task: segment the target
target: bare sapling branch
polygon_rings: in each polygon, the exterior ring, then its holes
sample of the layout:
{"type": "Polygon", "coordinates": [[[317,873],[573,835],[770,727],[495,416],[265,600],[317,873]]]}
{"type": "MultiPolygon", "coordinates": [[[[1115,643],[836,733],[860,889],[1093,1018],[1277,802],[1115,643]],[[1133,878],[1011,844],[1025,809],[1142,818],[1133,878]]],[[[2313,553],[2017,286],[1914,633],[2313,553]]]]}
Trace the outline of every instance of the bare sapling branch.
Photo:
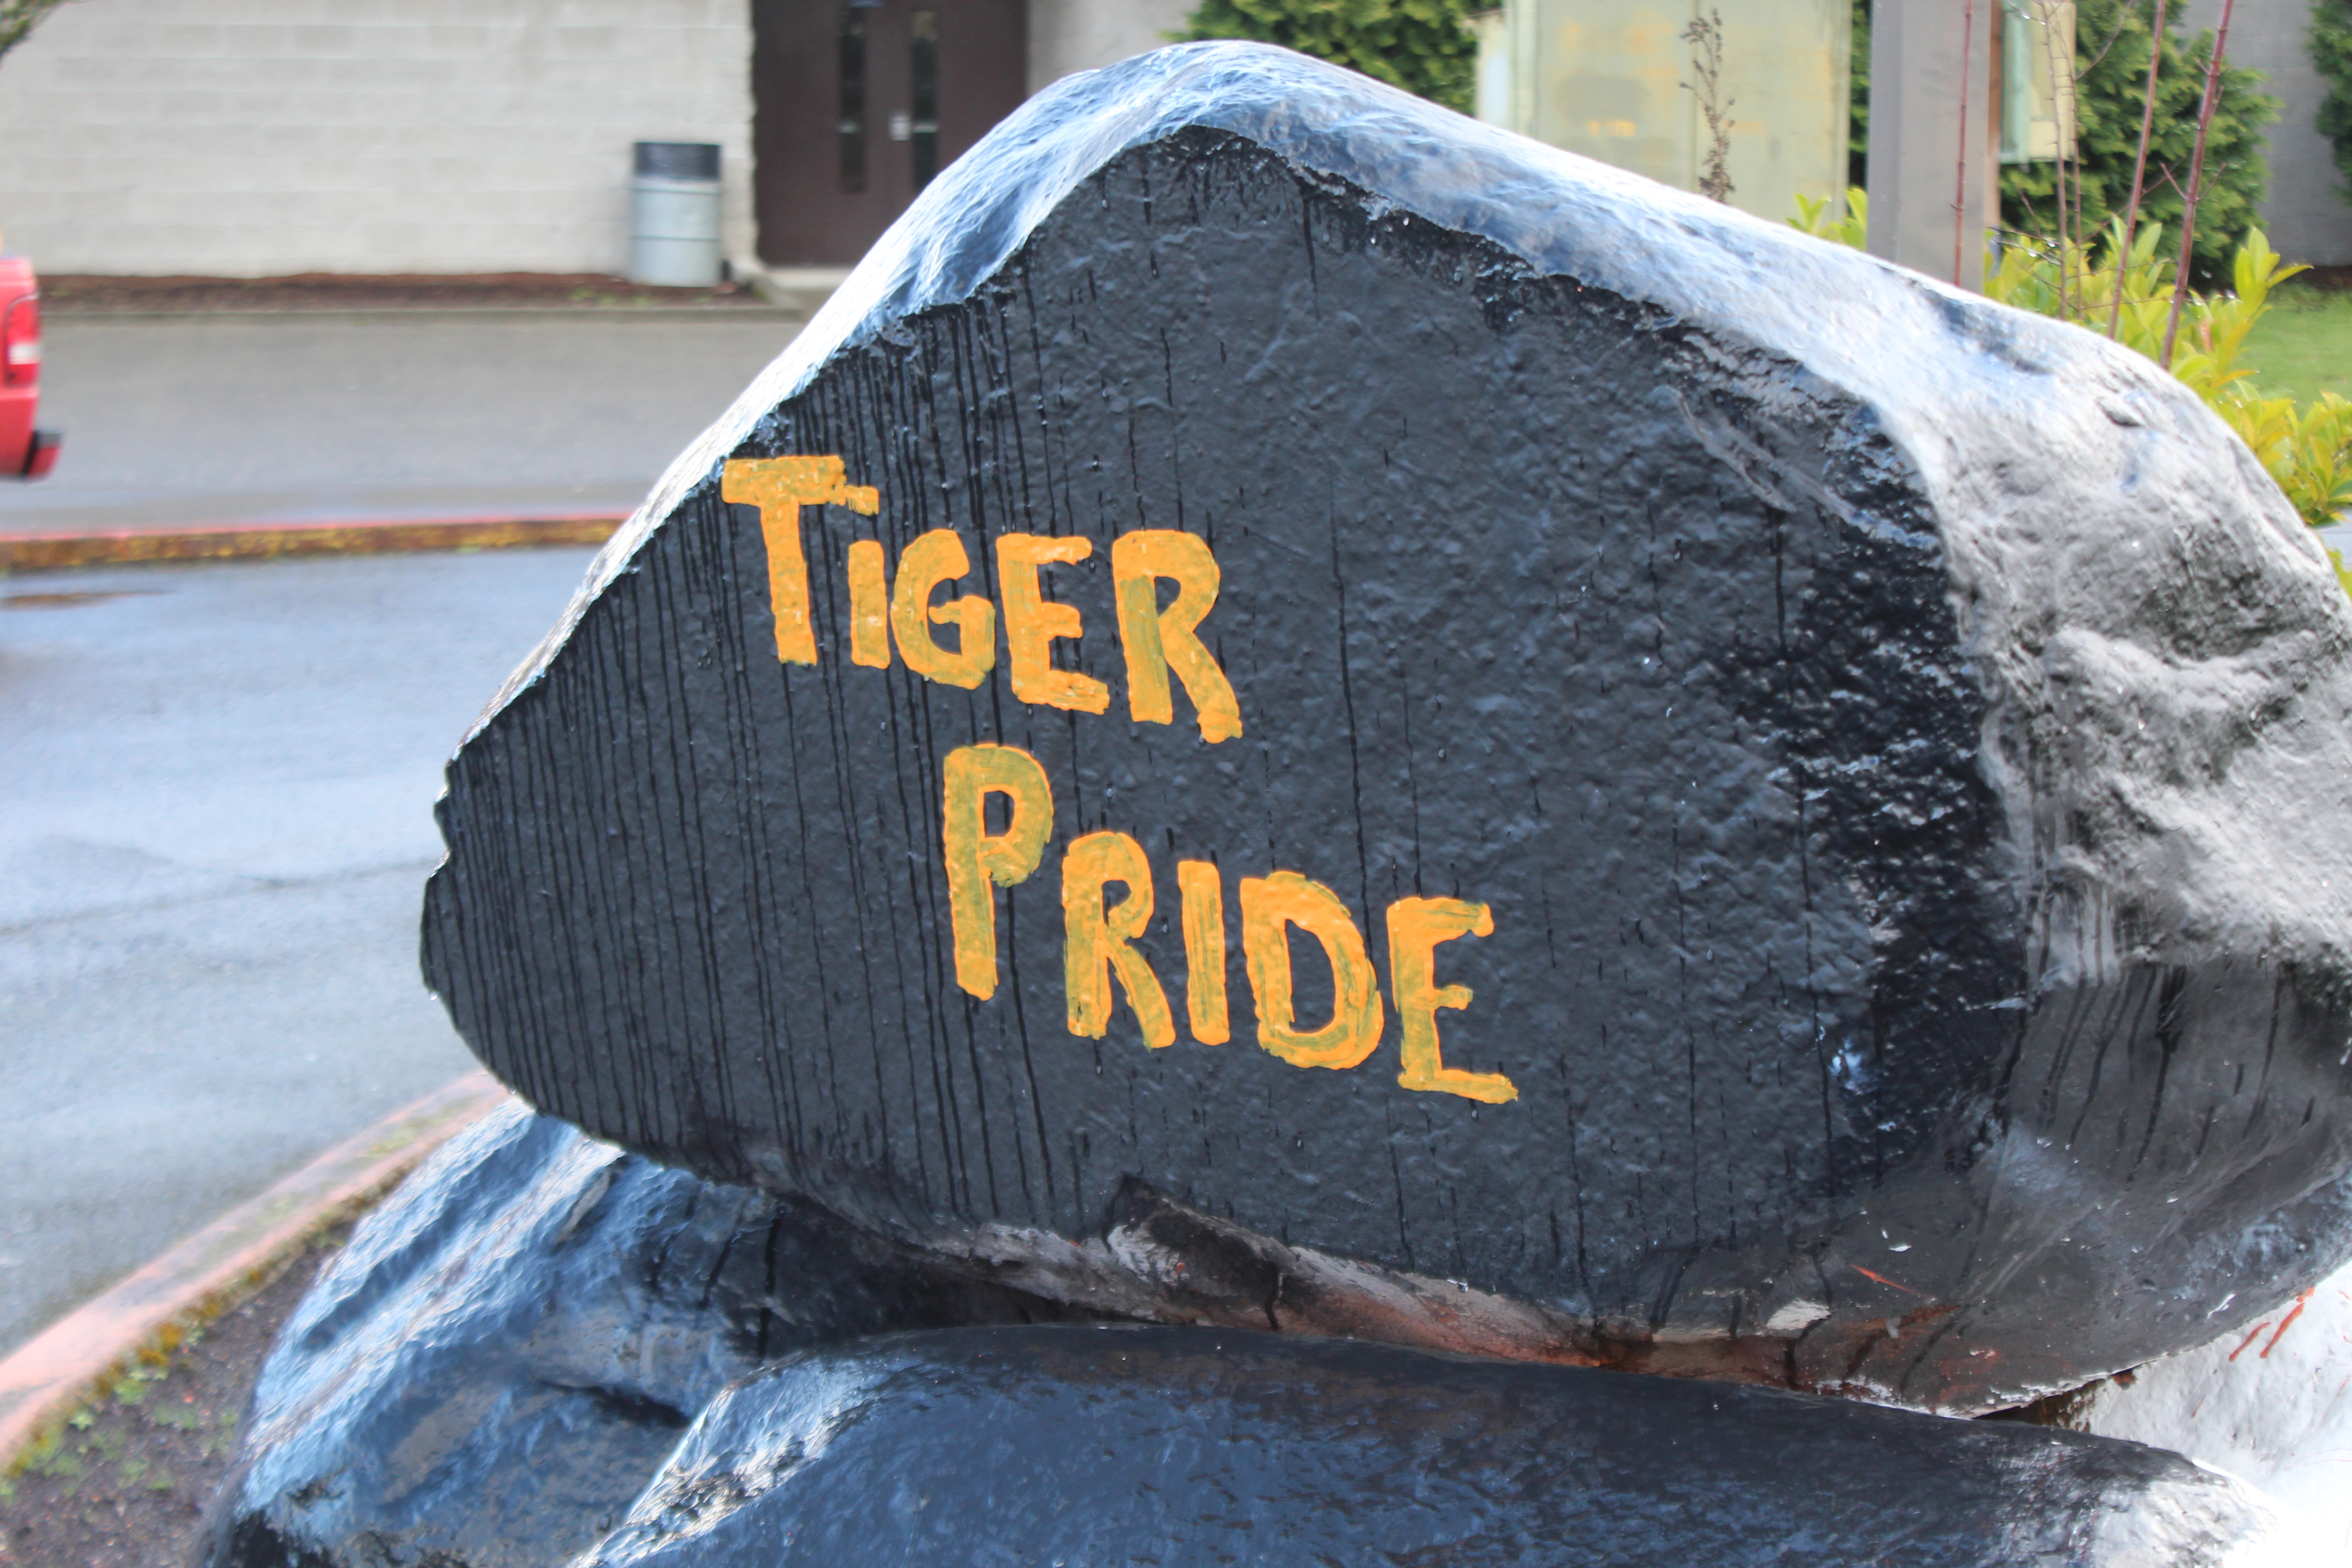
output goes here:
{"type": "Polygon", "coordinates": [[[2180,245],[2160,363],[2168,369],[2172,362],[2179,322],[2188,294],[2198,205],[2210,131],[2217,102],[2225,56],[2226,40],[2235,0],[2224,0],[2209,59],[2182,216],[2180,245]]]}
{"type": "Polygon", "coordinates": [[[1728,171],[1729,134],[1734,122],[1727,117],[1735,100],[1721,97],[1720,78],[1723,52],[1723,27],[1719,11],[1712,11],[1705,17],[1694,17],[1680,36],[1691,47],[1691,68],[1695,80],[1681,84],[1694,93],[1706,127],[1708,142],[1698,177],[1698,193],[1715,201],[1727,203],[1734,188],[1728,171]]]}
{"type": "MultiPolygon", "coordinates": [[[[2121,247],[2116,260],[2119,268],[2128,266],[2133,249],[2158,97],[2158,73],[2166,34],[2166,0],[2155,0],[2149,61],[2144,91],[2143,115],[2122,233],[2121,247]]],[[[2107,329],[2111,340],[2119,336],[2124,279],[2119,271],[2107,329]]],[[[2200,131],[2200,150],[2201,154],[2202,134],[2200,131]]]]}
{"type": "MultiPolygon", "coordinates": [[[[1974,32],[1975,0],[1964,0],[1959,79],[1962,85],[1958,121],[1958,142],[1953,216],[1953,251],[1951,281],[1957,288],[1962,280],[1964,247],[1969,237],[1966,219],[1968,182],[1970,169],[1969,154],[1969,100],[1974,32]]],[[[1975,237],[1980,247],[1985,241],[1981,233],[1975,237]]]]}
{"type": "Polygon", "coordinates": [[[2053,111],[2057,120],[2053,163],[2053,188],[2058,212],[2062,319],[2077,320],[2087,313],[2086,287],[2091,265],[2085,238],[2083,181],[2078,162],[2071,175],[2072,196],[2070,201],[2069,157],[2074,108],[2074,76],[2071,60],[2061,60],[2062,30],[2058,24],[2065,0],[2033,0],[2032,20],[2041,30],[2044,58],[2050,70],[2053,94],[2053,111]],[[2080,253],[2081,262],[2071,279],[2072,296],[2069,300],[2068,257],[2080,253]]]}

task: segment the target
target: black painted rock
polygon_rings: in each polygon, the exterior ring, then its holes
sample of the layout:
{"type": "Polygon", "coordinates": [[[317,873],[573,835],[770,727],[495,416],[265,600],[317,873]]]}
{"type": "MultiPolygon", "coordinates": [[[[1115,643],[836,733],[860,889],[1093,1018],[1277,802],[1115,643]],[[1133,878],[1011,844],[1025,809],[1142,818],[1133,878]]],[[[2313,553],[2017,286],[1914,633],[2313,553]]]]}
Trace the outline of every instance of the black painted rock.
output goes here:
{"type": "Polygon", "coordinates": [[[726,1384],[794,1349],[883,1329],[1063,1317],[1054,1305],[984,1285],[928,1278],[839,1234],[838,1225],[758,1191],[721,1187],[625,1153],[516,1103],[455,1140],[361,1226],[290,1319],[258,1380],[236,1472],[215,1503],[212,1568],[377,1568],[391,1562],[448,1568],[554,1568],[594,1542],[622,1517],[695,1416],[726,1384]]]}
{"type": "Polygon", "coordinates": [[[580,1568],[860,1568],[876,1564],[1280,1563],[1611,1564],[1611,1568],[1708,1568],[1791,1563],[2173,1568],[2293,1561],[2273,1510],[2242,1484],[2142,1445],[2005,1423],[1956,1421],[1810,1395],[1575,1369],[1516,1365],[1366,1343],[1234,1331],[1108,1326],[916,1332],[806,1354],[730,1388],[713,1404],[620,1527],[580,1568]]]}
{"type": "Polygon", "coordinates": [[[807,1196],[878,1233],[1013,1268],[1031,1289],[1134,1313],[1785,1383],[1943,1409],[1979,1409],[2139,1362],[2294,1293],[2352,1249],[2351,613],[2313,541],[2246,452],[2173,380],[2106,342],[1485,127],[1287,53],[1223,44],[1168,50],[1055,86],[935,182],[791,350],[677,466],[453,763],[425,931],[427,974],[481,1058],[549,1112],[709,1176],[807,1196]]]}

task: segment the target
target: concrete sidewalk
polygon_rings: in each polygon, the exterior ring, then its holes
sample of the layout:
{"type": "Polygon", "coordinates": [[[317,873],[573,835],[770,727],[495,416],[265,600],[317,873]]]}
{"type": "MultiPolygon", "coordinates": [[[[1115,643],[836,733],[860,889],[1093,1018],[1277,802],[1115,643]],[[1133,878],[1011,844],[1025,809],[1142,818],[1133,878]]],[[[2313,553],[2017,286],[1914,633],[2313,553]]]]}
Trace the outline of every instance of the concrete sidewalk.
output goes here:
{"type": "Polygon", "coordinates": [[[68,434],[57,472],[45,482],[0,486],[0,532],[59,532],[175,525],[629,512],[674,457],[788,343],[803,319],[783,311],[747,310],[698,320],[665,312],[407,312],[114,318],[53,316],[47,321],[42,423],[68,434]]]}

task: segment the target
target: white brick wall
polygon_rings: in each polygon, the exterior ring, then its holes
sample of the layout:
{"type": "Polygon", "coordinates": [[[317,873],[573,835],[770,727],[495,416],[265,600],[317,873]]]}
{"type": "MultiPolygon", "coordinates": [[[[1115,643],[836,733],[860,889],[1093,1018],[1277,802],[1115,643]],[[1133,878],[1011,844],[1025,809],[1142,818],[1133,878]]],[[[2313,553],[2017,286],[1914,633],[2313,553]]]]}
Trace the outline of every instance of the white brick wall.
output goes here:
{"type": "Polygon", "coordinates": [[[640,139],[721,143],[726,255],[751,255],[748,0],[73,0],[0,61],[0,230],[47,272],[257,276],[304,271],[383,272],[621,271],[626,261],[630,143],[640,139]]]}

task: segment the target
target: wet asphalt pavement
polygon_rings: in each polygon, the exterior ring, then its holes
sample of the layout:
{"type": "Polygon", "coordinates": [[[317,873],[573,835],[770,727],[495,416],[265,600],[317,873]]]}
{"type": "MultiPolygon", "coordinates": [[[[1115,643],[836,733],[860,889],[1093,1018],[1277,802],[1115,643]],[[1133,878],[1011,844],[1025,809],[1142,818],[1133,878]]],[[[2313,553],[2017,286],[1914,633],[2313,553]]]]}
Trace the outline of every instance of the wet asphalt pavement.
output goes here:
{"type": "MultiPolygon", "coordinates": [[[[416,973],[420,885],[439,853],[430,813],[442,763],[480,706],[555,620],[592,553],[566,549],[92,570],[0,577],[0,1355],[162,1249],[324,1150],[473,1065],[416,973]]],[[[66,458],[48,485],[0,488],[0,530],[631,508],[670,459],[788,340],[793,325],[763,313],[725,321],[489,318],[52,320],[43,422],[68,429],[66,458]]]]}
{"type": "Polygon", "coordinates": [[[441,764],[481,704],[555,619],[591,555],[572,549],[115,569],[0,578],[0,1104],[8,1176],[0,1186],[0,1352],[328,1146],[473,1066],[416,971],[420,887],[440,850],[431,815],[441,764]]]}

